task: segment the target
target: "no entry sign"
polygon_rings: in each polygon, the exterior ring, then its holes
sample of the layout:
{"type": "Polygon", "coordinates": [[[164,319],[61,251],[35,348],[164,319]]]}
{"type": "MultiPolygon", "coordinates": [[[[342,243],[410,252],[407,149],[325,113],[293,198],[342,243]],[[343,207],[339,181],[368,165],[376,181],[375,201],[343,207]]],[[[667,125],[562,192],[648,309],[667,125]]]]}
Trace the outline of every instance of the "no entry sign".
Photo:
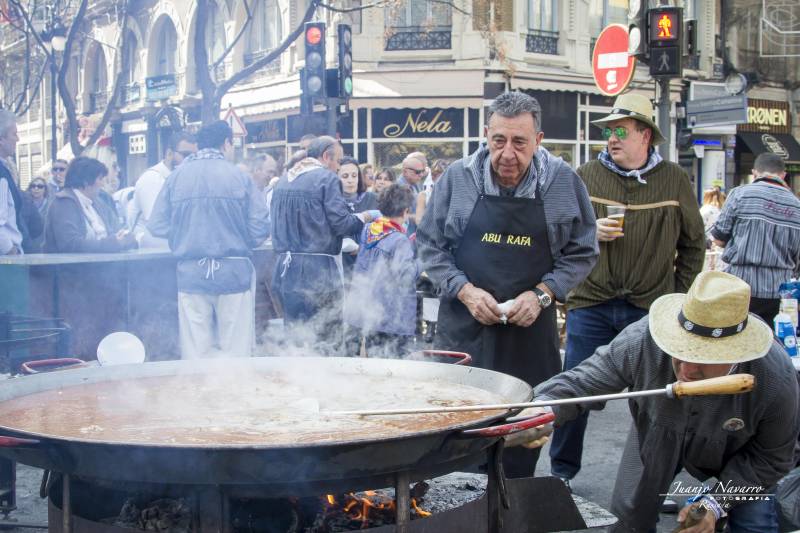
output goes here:
{"type": "Polygon", "coordinates": [[[629,84],[635,71],[636,59],[628,54],[628,29],[620,24],[612,24],[603,29],[596,42],[593,53],[592,62],[593,75],[596,85],[605,96],[615,96],[621,93],[629,84]]]}

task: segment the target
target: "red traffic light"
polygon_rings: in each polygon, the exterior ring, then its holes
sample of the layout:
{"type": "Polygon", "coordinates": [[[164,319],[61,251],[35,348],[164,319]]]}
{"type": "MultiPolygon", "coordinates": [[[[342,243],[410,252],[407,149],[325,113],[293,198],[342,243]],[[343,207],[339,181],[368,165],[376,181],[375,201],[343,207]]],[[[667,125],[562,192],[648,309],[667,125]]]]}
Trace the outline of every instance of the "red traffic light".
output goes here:
{"type": "Polygon", "coordinates": [[[307,29],[306,32],[306,43],[310,44],[315,45],[319,44],[322,38],[322,32],[319,27],[314,26],[307,29]]]}
{"type": "Polygon", "coordinates": [[[668,10],[652,9],[650,12],[649,29],[650,27],[650,42],[667,41],[671,42],[675,41],[679,38],[680,30],[680,12],[676,10],[668,10]]]}

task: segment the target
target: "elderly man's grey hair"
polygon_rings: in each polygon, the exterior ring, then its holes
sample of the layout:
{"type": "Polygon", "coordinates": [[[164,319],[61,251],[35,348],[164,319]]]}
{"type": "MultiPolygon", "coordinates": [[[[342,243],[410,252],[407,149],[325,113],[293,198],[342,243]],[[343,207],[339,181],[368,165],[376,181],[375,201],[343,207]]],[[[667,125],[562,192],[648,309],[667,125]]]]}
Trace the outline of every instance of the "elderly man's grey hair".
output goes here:
{"type": "Polygon", "coordinates": [[[4,109],[0,109],[0,137],[6,135],[10,129],[12,125],[14,125],[16,121],[16,115],[10,111],[4,109]]]}
{"type": "Polygon", "coordinates": [[[534,97],[518,91],[512,91],[501,94],[493,101],[489,108],[489,115],[486,123],[496,113],[500,116],[507,118],[513,118],[526,113],[530,113],[533,118],[535,131],[541,131],[541,107],[538,101],[534,97]]]}

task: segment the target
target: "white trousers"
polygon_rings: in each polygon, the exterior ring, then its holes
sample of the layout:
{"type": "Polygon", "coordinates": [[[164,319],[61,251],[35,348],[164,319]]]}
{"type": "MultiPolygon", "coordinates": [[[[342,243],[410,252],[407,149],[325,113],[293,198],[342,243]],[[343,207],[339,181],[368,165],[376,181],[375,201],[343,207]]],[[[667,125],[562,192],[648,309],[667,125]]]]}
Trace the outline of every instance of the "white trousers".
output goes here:
{"type": "Polygon", "coordinates": [[[178,292],[179,325],[182,359],[194,359],[218,357],[251,357],[255,341],[255,332],[254,317],[255,311],[254,290],[248,290],[240,293],[217,295],[198,294],[178,292]]]}

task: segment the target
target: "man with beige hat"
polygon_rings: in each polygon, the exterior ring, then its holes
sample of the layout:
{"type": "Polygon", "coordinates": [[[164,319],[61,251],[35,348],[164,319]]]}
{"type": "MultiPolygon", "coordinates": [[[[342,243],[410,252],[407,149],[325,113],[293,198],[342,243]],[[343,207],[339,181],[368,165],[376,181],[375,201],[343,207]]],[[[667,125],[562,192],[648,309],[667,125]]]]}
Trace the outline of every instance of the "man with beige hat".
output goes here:
{"type": "MultiPolygon", "coordinates": [[[[794,465],[794,451],[800,425],[798,414],[798,383],[792,363],[783,348],[773,340],[771,328],[749,311],[750,287],[733,275],[720,272],[705,272],[697,276],[687,294],[667,294],[652,302],[649,315],[629,326],[608,345],[602,347],[581,364],[546,381],[535,389],[536,400],[553,399],[660,388],[677,380],[686,382],[738,373],[753,374],[756,386],[751,393],[732,396],[701,396],[684,399],[650,396],[629,400],[633,422],[622,457],[612,497],[611,510],[620,520],[610,531],[617,533],[654,531],[664,497],[703,493],[699,501],[708,511],[700,524],[688,529],[684,533],[712,533],[717,521],[726,516],[731,533],[778,531],[774,503],[765,495],[794,465]],[[682,468],[704,484],[689,488],[672,480],[682,468]]],[[[556,427],[588,410],[588,404],[555,406],[556,427]]],[[[688,506],[679,513],[679,521],[685,518],[688,506]]]]}
{"type": "MultiPolygon", "coordinates": [[[[586,185],[597,221],[596,235],[599,242],[600,253],[597,263],[587,278],[569,293],[567,300],[565,371],[572,368],[593,354],[598,347],[607,344],[626,327],[646,315],[651,304],[657,297],[674,292],[685,292],[702,268],[705,252],[704,224],[687,175],[678,165],[663,160],[653,147],[665,141],[653,119],[653,108],[649,99],[641,95],[627,94],[617,98],[610,114],[593,122],[601,128],[608,144],[597,160],[585,164],[576,171],[586,185]]],[[[588,418],[588,413],[555,431],[550,450],[552,474],[564,480],[568,486],[581,467],[583,440],[588,418]]]]}

